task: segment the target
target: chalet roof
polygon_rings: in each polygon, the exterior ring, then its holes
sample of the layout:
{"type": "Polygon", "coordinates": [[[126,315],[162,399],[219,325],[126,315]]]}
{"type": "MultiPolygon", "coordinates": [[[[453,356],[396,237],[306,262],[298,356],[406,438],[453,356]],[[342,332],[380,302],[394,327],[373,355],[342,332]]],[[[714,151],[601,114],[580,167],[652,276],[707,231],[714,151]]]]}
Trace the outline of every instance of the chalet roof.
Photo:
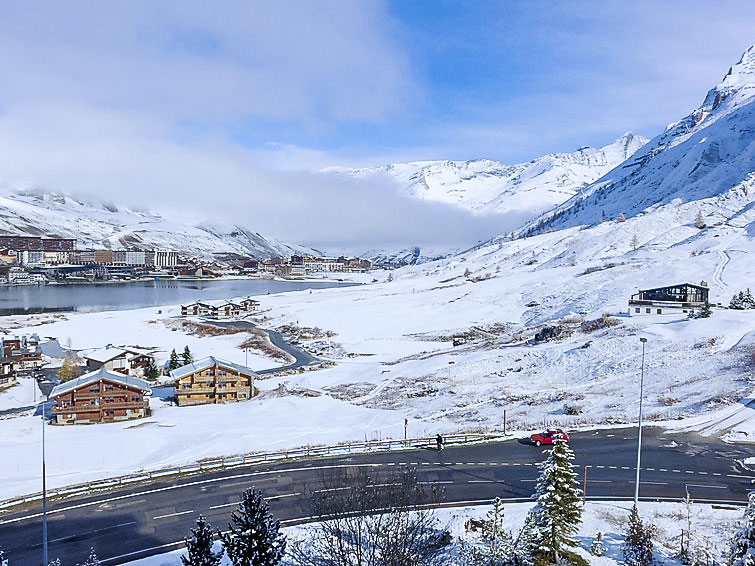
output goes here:
{"type": "Polygon", "coordinates": [[[58,385],[51,391],[49,397],[53,398],[58,396],[99,381],[104,380],[112,382],[134,389],[138,389],[148,392],[151,390],[151,386],[147,381],[131,376],[110,371],[104,368],[100,369],[83,375],[77,378],[58,385]]]}
{"type": "Polygon", "coordinates": [[[98,362],[105,363],[114,359],[130,353],[129,350],[108,346],[107,347],[94,351],[84,356],[86,359],[90,359],[98,362]]]}
{"type": "Polygon", "coordinates": [[[677,284],[674,284],[658,287],[646,289],[640,289],[639,292],[643,292],[656,291],[673,287],[680,287],[684,286],[691,287],[695,288],[699,290],[710,290],[707,286],[697,284],[687,283],[681,283],[677,284]]]}
{"type": "Polygon", "coordinates": [[[241,373],[248,375],[256,375],[254,371],[247,367],[220,359],[213,356],[208,356],[191,364],[185,365],[169,372],[172,379],[180,379],[196,372],[205,370],[216,365],[233,369],[241,373]]]}

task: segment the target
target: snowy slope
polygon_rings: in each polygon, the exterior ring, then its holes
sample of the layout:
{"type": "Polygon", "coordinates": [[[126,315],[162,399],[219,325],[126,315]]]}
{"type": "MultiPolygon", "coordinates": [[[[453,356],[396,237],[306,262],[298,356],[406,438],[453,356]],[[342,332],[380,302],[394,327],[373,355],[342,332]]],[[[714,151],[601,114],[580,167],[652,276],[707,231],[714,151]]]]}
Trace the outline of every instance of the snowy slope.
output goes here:
{"type": "Polygon", "coordinates": [[[214,253],[235,253],[262,258],[277,256],[287,256],[300,251],[311,251],[301,247],[280,243],[238,226],[224,226],[220,228],[206,222],[199,226],[191,226],[169,220],[155,213],[130,209],[107,203],[89,202],[58,193],[30,190],[0,194],[0,234],[38,235],[76,238],[78,247],[103,247],[115,249],[171,249],[201,256],[209,256],[214,253]]]}
{"type": "Polygon", "coordinates": [[[548,154],[526,163],[510,165],[484,159],[463,162],[453,161],[416,162],[362,169],[332,168],[328,170],[361,178],[386,178],[398,183],[403,190],[412,197],[451,204],[477,213],[514,213],[537,214],[565,201],[579,190],[630,157],[648,141],[644,138],[628,132],[614,142],[600,149],[584,147],[573,153],[548,154]]]}
{"type": "Polygon", "coordinates": [[[744,53],[739,62],[730,69],[721,83],[709,91],[701,106],[682,119],[673,123],[624,163],[612,170],[565,203],[529,225],[528,230],[533,231],[548,226],[555,228],[595,223],[599,218],[612,219],[622,213],[626,216],[636,215],[651,206],[670,203],[676,199],[687,201],[706,198],[726,192],[746,178],[755,168],[755,45],[744,53]]]}

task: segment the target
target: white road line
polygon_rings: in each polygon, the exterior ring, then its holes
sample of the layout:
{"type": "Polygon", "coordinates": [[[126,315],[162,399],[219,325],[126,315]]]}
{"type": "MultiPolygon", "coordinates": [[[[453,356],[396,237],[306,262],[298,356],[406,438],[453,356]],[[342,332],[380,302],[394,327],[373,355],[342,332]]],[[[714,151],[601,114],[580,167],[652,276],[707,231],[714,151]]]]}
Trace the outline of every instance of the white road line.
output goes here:
{"type": "Polygon", "coordinates": [[[698,474],[703,475],[708,475],[708,473],[703,471],[698,471],[698,474]]]}
{"type": "Polygon", "coordinates": [[[645,468],[646,471],[655,471],[655,468],[645,468]]]}
{"type": "Polygon", "coordinates": [[[189,514],[195,512],[192,510],[182,512],[178,512],[170,514],[161,515],[153,517],[153,520],[158,520],[166,518],[174,517],[189,514]]]}
{"type": "Polygon", "coordinates": [[[715,485],[710,485],[690,484],[686,484],[687,486],[692,487],[704,488],[719,489],[728,489],[728,487],[727,486],[715,485]]]}
{"type": "Polygon", "coordinates": [[[233,502],[231,503],[216,505],[208,507],[209,510],[219,509],[222,508],[234,506],[238,506],[240,502],[233,502]]]}
{"type": "Polygon", "coordinates": [[[681,470],[677,469],[672,469],[672,472],[677,473],[681,473],[681,470]]]}
{"type": "Polygon", "coordinates": [[[660,482],[644,481],[639,482],[642,484],[651,485],[670,485],[666,482],[660,482]]]}
{"type": "Polygon", "coordinates": [[[662,468],[660,468],[659,471],[664,472],[668,472],[668,469],[662,468]]]}
{"type": "Polygon", "coordinates": [[[629,470],[630,468],[626,466],[622,466],[621,469],[624,470],[629,470]]]}

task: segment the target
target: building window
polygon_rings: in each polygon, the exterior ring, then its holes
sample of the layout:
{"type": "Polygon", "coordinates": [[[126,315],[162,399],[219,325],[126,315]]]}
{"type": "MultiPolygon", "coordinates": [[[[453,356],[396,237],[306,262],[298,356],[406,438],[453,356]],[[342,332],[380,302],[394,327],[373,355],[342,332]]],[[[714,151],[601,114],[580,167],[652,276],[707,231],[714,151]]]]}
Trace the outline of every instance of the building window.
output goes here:
{"type": "Polygon", "coordinates": [[[646,314],[650,314],[651,313],[651,309],[650,308],[646,308],[646,314]]]}
{"type": "Polygon", "coordinates": [[[640,308],[638,307],[635,308],[635,313],[640,313],[640,308]]]}
{"type": "Polygon", "coordinates": [[[662,314],[662,309],[658,308],[660,309],[657,309],[657,314],[662,314]]]}

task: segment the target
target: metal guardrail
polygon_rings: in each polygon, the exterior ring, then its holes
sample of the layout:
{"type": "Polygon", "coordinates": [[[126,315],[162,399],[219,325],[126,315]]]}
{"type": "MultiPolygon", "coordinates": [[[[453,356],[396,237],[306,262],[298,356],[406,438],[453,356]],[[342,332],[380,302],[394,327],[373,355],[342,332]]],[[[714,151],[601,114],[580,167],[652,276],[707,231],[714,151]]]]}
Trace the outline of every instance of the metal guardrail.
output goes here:
{"type": "MultiPolygon", "coordinates": [[[[371,441],[359,443],[349,443],[332,446],[312,446],[296,449],[274,452],[257,453],[245,455],[205,460],[193,464],[171,467],[71,485],[47,490],[47,496],[51,498],[84,493],[90,491],[106,489],[141,481],[146,481],[173,475],[189,474],[261,463],[308,457],[397,450],[411,448],[423,448],[436,446],[436,437],[424,437],[415,439],[397,440],[371,441]]],[[[444,444],[459,444],[497,439],[503,436],[496,434],[473,434],[444,435],[444,444]]],[[[42,491],[0,501],[0,509],[7,508],[42,499],[42,491]]]]}

